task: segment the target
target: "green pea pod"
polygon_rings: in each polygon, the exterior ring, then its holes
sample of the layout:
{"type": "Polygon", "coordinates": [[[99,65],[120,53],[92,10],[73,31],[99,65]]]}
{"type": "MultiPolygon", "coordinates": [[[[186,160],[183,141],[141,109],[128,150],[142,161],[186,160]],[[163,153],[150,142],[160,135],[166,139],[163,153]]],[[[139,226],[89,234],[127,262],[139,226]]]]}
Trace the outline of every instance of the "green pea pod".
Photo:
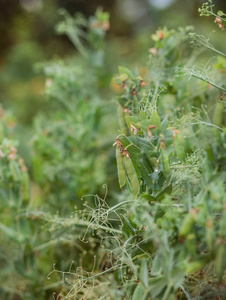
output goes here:
{"type": "Polygon", "coordinates": [[[189,262],[186,269],[186,273],[191,273],[199,270],[205,267],[206,263],[206,261],[202,260],[198,261],[193,261],[189,262]]]}
{"type": "Polygon", "coordinates": [[[209,252],[212,253],[213,253],[215,247],[215,243],[216,241],[214,229],[212,220],[209,218],[206,223],[206,240],[209,252]]]}
{"type": "Polygon", "coordinates": [[[191,229],[192,230],[195,223],[195,217],[197,213],[194,209],[192,209],[189,214],[187,214],[185,218],[179,231],[179,237],[184,237],[188,235],[188,234],[191,233],[191,229]]]}
{"type": "Polygon", "coordinates": [[[222,244],[221,245],[217,247],[217,250],[215,262],[215,269],[216,273],[219,278],[223,278],[222,277],[225,271],[226,267],[226,246],[222,244]]]}
{"type": "Polygon", "coordinates": [[[218,125],[216,126],[221,126],[223,118],[224,105],[223,101],[221,102],[218,101],[218,103],[216,105],[213,117],[213,124],[218,125]]]}
{"type": "Polygon", "coordinates": [[[177,135],[176,137],[175,135],[175,139],[174,142],[176,154],[178,158],[182,161],[186,160],[185,159],[185,153],[183,143],[184,145],[183,139],[182,137],[177,135]]]}
{"type": "Polygon", "coordinates": [[[27,172],[22,172],[22,194],[23,200],[27,202],[28,200],[29,202],[30,194],[29,181],[29,177],[27,172]]]}
{"type": "Polygon", "coordinates": [[[163,172],[165,176],[168,174],[169,170],[169,158],[165,150],[163,149],[161,149],[160,158],[162,169],[163,172]]]}
{"type": "Polygon", "coordinates": [[[21,181],[21,175],[20,170],[15,160],[11,160],[9,164],[9,167],[14,181],[19,182],[21,181]]]}
{"type": "Polygon", "coordinates": [[[125,119],[125,114],[122,106],[119,103],[118,108],[118,116],[120,128],[122,132],[126,135],[128,134],[128,130],[125,119]]]}
{"type": "Polygon", "coordinates": [[[128,181],[128,182],[130,186],[131,191],[135,197],[137,196],[140,190],[140,186],[139,181],[137,177],[136,172],[133,165],[132,160],[130,157],[125,156],[124,159],[124,166],[125,168],[128,181]]]}
{"type": "Polygon", "coordinates": [[[118,178],[120,187],[121,188],[125,185],[126,181],[126,173],[124,168],[123,161],[124,157],[123,156],[120,152],[120,148],[118,147],[116,147],[116,158],[118,174],[118,178]]]}

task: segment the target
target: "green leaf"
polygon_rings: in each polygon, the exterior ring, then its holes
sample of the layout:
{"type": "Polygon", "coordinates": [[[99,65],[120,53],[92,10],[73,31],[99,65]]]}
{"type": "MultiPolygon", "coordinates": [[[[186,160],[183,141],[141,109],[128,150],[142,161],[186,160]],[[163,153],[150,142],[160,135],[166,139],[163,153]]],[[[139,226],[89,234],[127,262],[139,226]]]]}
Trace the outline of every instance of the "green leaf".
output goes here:
{"type": "Polygon", "coordinates": [[[139,117],[141,121],[144,120],[148,119],[147,118],[147,116],[145,112],[143,111],[142,110],[139,114],[139,117]]]}
{"type": "Polygon", "coordinates": [[[141,264],[140,273],[140,279],[142,283],[145,287],[148,287],[148,280],[149,276],[148,275],[148,271],[147,260],[145,259],[143,259],[141,264]]]}
{"type": "Polygon", "coordinates": [[[150,121],[151,123],[151,125],[155,125],[157,129],[161,131],[161,121],[159,116],[156,111],[153,111],[151,115],[150,121]]]}
{"type": "Polygon", "coordinates": [[[22,236],[16,231],[11,228],[4,225],[5,224],[0,223],[0,230],[9,238],[13,240],[18,243],[22,242],[24,240],[22,236]]]}
{"type": "Polygon", "coordinates": [[[19,225],[20,231],[24,239],[27,239],[30,235],[30,229],[29,225],[28,220],[23,217],[22,216],[19,220],[19,225]]]}
{"type": "Polygon", "coordinates": [[[156,200],[159,202],[164,199],[164,198],[166,194],[170,195],[172,192],[172,185],[170,185],[167,187],[161,192],[156,196],[156,200]]]}
{"type": "Polygon", "coordinates": [[[164,142],[165,146],[169,146],[169,145],[173,144],[174,141],[173,138],[172,130],[168,129],[170,130],[166,130],[164,137],[164,142]]]}
{"type": "Polygon", "coordinates": [[[137,138],[137,143],[139,146],[142,152],[146,154],[148,158],[149,157],[152,157],[157,155],[157,153],[154,146],[148,141],[144,138],[137,138]]]}
{"type": "Polygon", "coordinates": [[[27,277],[28,277],[25,267],[24,263],[22,262],[24,261],[18,260],[14,262],[14,265],[17,272],[21,275],[26,278],[27,277]]]}
{"type": "Polygon", "coordinates": [[[159,275],[161,273],[162,267],[161,263],[162,257],[160,252],[157,252],[155,256],[152,264],[151,273],[152,276],[159,275]]]}
{"type": "Polygon", "coordinates": [[[171,279],[173,283],[174,286],[177,287],[183,282],[185,274],[185,270],[177,268],[174,268],[171,273],[171,279]]]}
{"type": "Polygon", "coordinates": [[[148,194],[142,194],[140,198],[142,200],[146,200],[150,202],[151,203],[155,201],[156,201],[156,197],[152,196],[148,194]]]}
{"type": "Polygon", "coordinates": [[[120,75],[125,74],[131,79],[134,79],[134,75],[133,74],[129,69],[125,67],[119,66],[119,71],[120,75]]]}
{"type": "Polygon", "coordinates": [[[150,120],[146,119],[144,120],[142,120],[142,121],[138,123],[139,128],[140,128],[145,132],[147,133],[147,129],[150,124],[151,126],[151,124],[150,120]]]}
{"type": "Polygon", "coordinates": [[[122,232],[124,236],[126,239],[130,237],[130,236],[134,236],[136,233],[136,229],[132,226],[131,221],[132,220],[129,220],[126,216],[122,215],[121,216],[123,220],[122,232]]]}
{"type": "Polygon", "coordinates": [[[132,300],[142,300],[146,299],[146,293],[147,293],[145,288],[142,283],[139,283],[136,287],[134,292],[133,295],[132,300]]]}
{"type": "Polygon", "coordinates": [[[161,276],[160,276],[156,278],[153,278],[149,279],[149,288],[151,295],[153,299],[157,299],[156,298],[160,293],[161,295],[161,293],[166,286],[167,285],[167,281],[165,277],[161,276]]]}
{"type": "Polygon", "coordinates": [[[130,129],[130,123],[134,124],[133,125],[138,123],[139,122],[139,118],[136,116],[127,116],[125,117],[127,125],[130,129]]]}
{"type": "Polygon", "coordinates": [[[151,178],[153,179],[153,185],[152,189],[155,191],[159,191],[163,186],[166,180],[166,179],[162,171],[158,170],[159,171],[156,171],[151,174],[151,178]]]}
{"type": "Polygon", "coordinates": [[[165,132],[168,126],[168,117],[166,116],[161,123],[161,130],[162,134],[165,134],[165,132]]]}
{"type": "Polygon", "coordinates": [[[137,158],[137,162],[139,173],[140,171],[141,176],[145,183],[149,188],[152,188],[153,184],[153,182],[150,176],[150,175],[153,171],[153,167],[150,164],[146,157],[139,155],[137,158]]]}

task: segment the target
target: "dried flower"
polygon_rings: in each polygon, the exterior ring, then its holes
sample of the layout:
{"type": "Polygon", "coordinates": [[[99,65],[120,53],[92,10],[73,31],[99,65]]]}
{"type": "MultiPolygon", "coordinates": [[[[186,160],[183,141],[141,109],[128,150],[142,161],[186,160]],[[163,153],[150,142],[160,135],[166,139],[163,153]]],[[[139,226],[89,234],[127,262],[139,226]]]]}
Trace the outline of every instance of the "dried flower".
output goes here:
{"type": "Polygon", "coordinates": [[[161,41],[164,37],[165,36],[163,31],[162,30],[158,30],[157,29],[156,34],[161,41]]]}
{"type": "Polygon", "coordinates": [[[105,31],[109,30],[110,26],[110,22],[108,21],[104,21],[102,24],[102,29],[105,31]]]}
{"type": "Polygon", "coordinates": [[[128,152],[129,151],[125,150],[122,152],[122,155],[124,155],[129,158],[131,158],[131,157],[128,152]]]}
{"type": "Polygon", "coordinates": [[[124,151],[123,145],[122,144],[119,139],[116,139],[116,142],[112,145],[115,146],[115,145],[120,148],[120,153],[123,153],[124,151]]]}
{"type": "Polygon", "coordinates": [[[156,129],[156,125],[149,125],[147,128],[147,134],[150,139],[152,136],[151,128],[152,129],[156,129]]]}
{"type": "Polygon", "coordinates": [[[176,136],[176,135],[180,133],[180,131],[174,128],[172,128],[172,136],[174,140],[176,136]]]}
{"type": "Polygon", "coordinates": [[[142,87],[146,85],[147,83],[145,81],[141,80],[140,83],[141,88],[142,87]]]}
{"type": "Polygon", "coordinates": [[[214,23],[216,23],[221,30],[224,30],[225,28],[223,23],[220,17],[218,17],[220,16],[216,17],[214,23]]]}
{"type": "Polygon", "coordinates": [[[130,131],[134,133],[136,135],[138,131],[136,127],[131,123],[130,124],[130,131]]]}
{"type": "Polygon", "coordinates": [[[9,153],[7,157],[9,159],[7,160],[12,160],[16,158],[16,153],[9,153]]]}
{"type": "Polygon", "coordinates": [[[131,95],[134,95],[132,96],[136,95],[136,89],[134,87],[131,93],[131,95]]]}
{"type": "Polygon", "coordinates": [[[130,113],[130,111],[127,105],[123,110],[125,114],[126,113],[130,113]]]}
{"type": "Polygon", "coordinates": [[[157,48],[153,47],[154,48],[150,48],[149,51],[149,52],[155,56],[157,55],[157,48]]]}
{"type": "Polygon", "coordinates": [[[23,164],[20,168],[22,172],[26,172],[27,171],[27,167],[24,165],[23,164]]]}

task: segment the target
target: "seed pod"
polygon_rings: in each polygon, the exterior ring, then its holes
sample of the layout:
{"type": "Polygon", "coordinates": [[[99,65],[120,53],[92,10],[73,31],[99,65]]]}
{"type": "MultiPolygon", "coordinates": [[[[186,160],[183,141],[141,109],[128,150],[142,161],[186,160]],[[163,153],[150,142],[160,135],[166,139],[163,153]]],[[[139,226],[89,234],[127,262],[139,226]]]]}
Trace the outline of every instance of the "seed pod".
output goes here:
{"type": "Polygon", "coordinates": [[[11,160],[9,163],[9,167],[14,181],[19,182],[21,181],[21,175],[20,170],[16,162],[14,161],[16,160],[11,160]]]}
{"type": "Polygon", "coordinates": [[[126,181],[126,173],[124,168],[123,161],[124,157],[120,151],[120,147],[117,146],[116,149],[116,159],[117,163],[118,177],[120,188],[121,188],[125,185],[126,181]]]}
{"type": "Polygon", "coordinates": [[[197,211],[196,209],[191,209],[190,213],[186,215],[186,216],[179,231],[179,237],[184,237],[188,235],[191,231],[195,223],[196,216],[198,212],[197,211]]]}
{"type": "Polygon", "coordinates": [[[206,263],[204,260],[199,260],[201,261],[193,261],[189,262],[186,269],[186,273],[191,273],[199,270],[205,267],[206,263]]]}
{"type": "Polygon", "coordinates": [[[163,173],[165,174],[163,175],[167,175],[169,171],[169,159],[167,154],[165,150],[163,149],[161,149],[160,159],[163,173]]]}
{"type": "Polygon", "coordinates": [[[209,252],[212,253],[213,253],[215,245],[215,234],[212,220],[209,218],[206,222],[206,240],[209,252]]]}
{"type": "Polygon", "coordinates": [[[185,153],[183,145],[183,142],[184,144],[182,136],[180,136],[176,135],[174,139],[174,142],[176,154],[178,158],[182,161],[186,160],[185,159],[185,153]]]}
{"type": "Polygon", "coordinates": [[[128,130],[125,119],[125,113],[121,105],[119,103],[118,108],[118,116],[120,128],[123,133],[127,135],[128,134],[128,130]]]}
{"type": "Polygon", "coordinates": [[[218,101],[215,108],[213,118],[213,124],[218,125],[216,126],[221,126],[223,118],[223,115],[224,105],[223,101],[221,102],[218,101]]]}
{"type": "Polygon", "coordinates": [[[226,247],[223,243],[217,247],[217,250],[215,262],[215,269],[216,273],[219,278],[223,278],[222,277],[226,268],[226,247]]]}
{"type": "Polygon", "coordinates": [[[30,197],[30,192],[29,181],[29,177],[27,172],[22,172],[22,196],[24,201],[28,202],[30,197]]]}
{"type": "Polygon", "coordinates": [[[140,190],[140,186],[139,181],[137,177],[136,172],[133,165],[132,160],[130,157],[125,155],[124,158],[124,165],[126,172],[127,177],[131,190],[131,191],[135,197],[137,196],[140,190]]]}

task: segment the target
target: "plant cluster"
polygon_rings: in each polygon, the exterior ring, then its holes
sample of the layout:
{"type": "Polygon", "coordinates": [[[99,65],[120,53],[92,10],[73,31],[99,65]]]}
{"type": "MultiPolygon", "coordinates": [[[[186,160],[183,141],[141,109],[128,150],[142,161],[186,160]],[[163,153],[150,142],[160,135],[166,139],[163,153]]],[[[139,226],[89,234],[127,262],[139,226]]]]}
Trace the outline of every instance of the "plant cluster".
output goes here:
{"type": "MultiPolygon", "coordinates": [[[[73,18],[63,11],[64,20],[56,29],[61,33],[66,33],[79,51],[79,56],[67,61],[60,61],[43,65],[46,76],[46,95],[52,100],[48,117],[39,116],[36,120],[36,133],[32,140],[33,162],[33,177],[31,181],[23,161],[17,154],[17,143],[10,138],[12,134],[8,120],[1,111],[1,135],[0,196],[2,208],[0,228],[2,249],[0,259],[3,267],[1,277],[6,279],[0,290],[0,296],[21,299],[95,299],[169,300],[174,299],[223,299],[225,295],[226,246],[225,242],[226,222],[225,183],[226,173],[225,67],[225,54],[213,47],[209,40],[194,34],[192,27],[169,30],[165,28],[159,29],[151,36],[154,44],[150,50],[145,75],[126,67],[120,67],[115,80],[122,93],[117,97],[118,117],[120,129],[114,143],[119,185],[123,192],[115,195],[114,203],[109,203],[107,187],[104,197],[94,194],[107,177],[105,163],[106,159],[101,122],[104,115],[102,99],[98,87],[104,62],[103,39],[106,31],[109,27],[108,15],[97,9],[96,15],[87,21],[80,15],[73,18]],[[214,51],[218,56],[201,65],[200,61],[205,59],[205,51],[214,51]],[[54,267],[47,277],[46,259],[52,257],[54,267]],[[38,195],[32,195],[34,188],[38,186],[38,195]],[[75,203],[75,207],[69,218],[67,214],[75,203]],[[12,283],[12,273],[16,284],[12,283]]],[[[201,15],[214,15],[212,2],[208,1],[200,10],[201,15]]],[[[217,12],[222,19],[224,14],[217,12]]]]}
{"type": "Polygon", "coordinates": [[[206,65],[208,69],[216,74],[214,82],[210,82],[209,75],[203,76],[206,69],[199,67],[200,72],[194,66],[205,48],[197,54],[195,49],[193,53],[184,51],[190,41],[194,46],[194,34],[190,33],[191,28],[169,31],[165,27],[152,35],[155,45],[149,50],[150,54],[146,75],[142,78],[137,69],[133,71],[124,67],[119,67],[119,75],[114,79],[123,91],[122,95],[118,97],[118,115],[121,128],[115,142],[119,184],[122,190],[126,185],[133,198],[125,193],[126,200],[120,202],[114,208],[109,208],[105,199],[99,200],[94,211],[93,207],[87,216],[91,227],[99,237],[109,259],[106,269],[97,274],[95,262],[91,272],[87,273],[78,269],[74,272],[70,270],[65,272],[55,268],[50,274],[59,272],[71,287],[62,299],[85,297],[91,300],[92,290],[96,297],[110,299],[117,297],[124,299],[221,299],[225,296],[224,279],[226,265],[225,228],[225,145],[226,139],[225,124],[224,75],[222,65],[216,62],[224,61],[223,56],[218,57],[215,63],[206,65]],[[112,275],[110,281],[114,297],[98,288],[101,279],[105,288],[105,274],[112,275]],[[194,67],[192,76],[196,78],[190,85],[187,77],[183,76],[190,65],[194,67]],[[119,286],[112,283],[113,277],[119,286]],[[87,288],[91,294],[86,294],[87,288]]]}

